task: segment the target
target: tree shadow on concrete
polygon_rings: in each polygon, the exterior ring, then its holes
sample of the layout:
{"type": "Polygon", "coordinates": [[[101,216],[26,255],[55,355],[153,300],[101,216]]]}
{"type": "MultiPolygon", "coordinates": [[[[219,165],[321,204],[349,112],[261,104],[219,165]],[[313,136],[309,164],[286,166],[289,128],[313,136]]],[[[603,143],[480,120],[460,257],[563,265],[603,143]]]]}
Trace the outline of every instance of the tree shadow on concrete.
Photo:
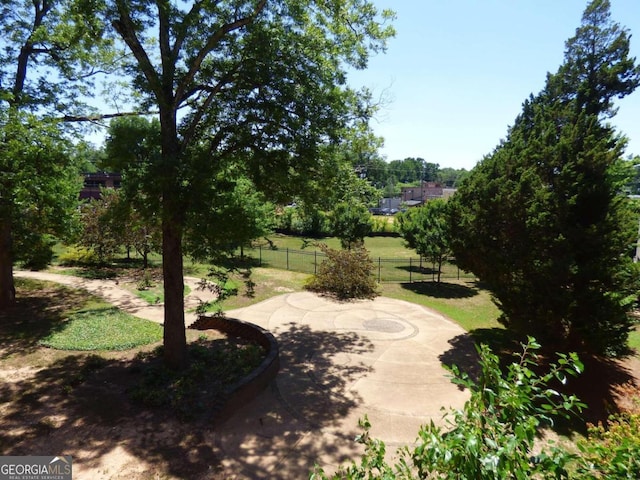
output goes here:
{"type": "Polygon", "coordinates": [[[339,464],[360,455],[359,446],[353,441],[357,432],[357,418],[353,419],[353,411],[363,400],[348,388],[371,370],[365,359],[375,348],[369,340],[351,332],[320,331],[300,322],[290,322],[273,331],[280,348],[280,370],[276,379],[269,388],[222,425],[216,435],[216,441],[227,463],[227,473],[236,475],[240,478],[265,478],[274,479],[307,478],[314,465],[328,459],[339,464]]]}
{"type": "MultiPolygon", "coordinates": [[[[479,357],[476,348],[476,343],[471,335],[464,333],[451,338],[448,342],[452,347],[440,354],[438,358],[445,367],[450,368],[455,365],[459,369],[460,373],[467,374],[473,381],[477,380],[480,370],[478,364],[479,357]]],[[[458,388],[463,389],[460,385],[458,388]]]]}
{"type": "Polygon", "coordinates": [[[351,332],[320,331],[300,322],[290,322],[273,331],[280,348],[280,370],[276,379],[268,389],[222,424],[215,435],[215,442],[227,464],[227,473],[236,475],[240,478],[263,478],[287,480],[291,478],[307,478],[316,463],[326,464],[327,459],[334,464],[341,463],[360,455],[359,446],[353,440],[358,431],[354,410],[363,401],[349,387],[370,371],[366,358],[375,348],[369,340],[351,332]]]}
{"type": "Polygon", "coordinates": [[[478,295],[478,291],[476,288],[454,283],[442,282],[413,282],[411,283],[402,283],[402,288],[409,290],[417,294],[437,298],[456,299],[469,298],[478,295]]]}
{"type": "MultiPolygon", "coordinates": [[[[143,407],[131,401],[127,392],[140,382],[140,359],[109,359],[85,353],[68,355],[37,371],[15,377],[0,387],[0,449],[4,455],[52,454],[64,453],[74,455],[74,468],[97,469],[116,451],[124,451],[129,461],[122,469],[110,473],[138,478],[140,468],[146,469],[145,475],[197,479],[225,478],[220,464],[226,454],[212,439],[216,431],[224,432],[226,425],[204,414],[189,422],[178,420],[170,409],[143,407]]],[[[317,460],[327,456],[339,456],[353,446],[352,437],[333,440],[313,434],[320,428],[335,428],[361,400],[348,389],[349,385],[366,374],[369,368],[357,355],[369,353],[374,345],[355,334],[315,331],[308,326],[291,323],[283,328],[278,335],[281,346],[281,372],[274,388],[279,391],[284,409],[294,420],[283,423],[270,439],[259,427],[273,413],[266,404],[266,410],[255,421],[252,428],[232,432],[239,445],[254,443],[267,449],[242,450],[233,460],[252,473],[250,478],[305,478],[317,460]],[[251,459],[271,454],[283,457],[287,467],[275,472],[262,462],[251,464],[251,459]],[[294,458],[278,450],[277,438],[285,442],[307,440],[308,445],[301,449],[296,446],[294,458]]],[[[249,415],[260,408],[249,405],[233,415],[249,415]]]]}
{"type": "Polygon", "coordinates": [[[330,425],[347,415],[349,411],[360,403],[361,399],[348,390],[348,386],[364,376],[370,371],[370,367],[358,359],[358,356],[371,352],[374,347],[370,341],[352,332],[327,332],[313,329],[308,326],[292,322],[275,334],[280,346],[281,367],[277,380],[278,386],[295,417],[306,422],[314,429],[330,425]]]}

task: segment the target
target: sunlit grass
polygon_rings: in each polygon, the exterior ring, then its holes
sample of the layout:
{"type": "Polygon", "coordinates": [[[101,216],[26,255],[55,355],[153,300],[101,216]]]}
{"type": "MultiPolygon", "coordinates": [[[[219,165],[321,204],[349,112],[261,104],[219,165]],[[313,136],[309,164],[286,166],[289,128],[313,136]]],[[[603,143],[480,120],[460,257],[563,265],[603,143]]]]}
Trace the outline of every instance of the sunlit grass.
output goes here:
{"type": "Polygon", "coordinates": [[[457,283],[444,283],[440,285],[430,282],[408,284],[390,283],[381,285],[381,295],[418,304],[436,310],[457,323],[468,332],[478,328],[501,328],[497,320],[501,312],[491,300],[490,293],[471,282],[461,281],[457,283]]]}
{"type": "Polygon", "coordinates": [[[629,337],[629,346],[631,349],[635,349],[636,353],[636,354],[640,355],[640,326],[636,326],[636,328],[631,331],[629,337]]]}
{"type": "MultiPolygon", "coordinates": [[[[320,243],[327,244],[330,248],[339,249],[340,245],[339,239],[335,237],[329,237],[317,239],[313,239],[293,236],[274,234],[269,237],[269,242],[263,240],[254,242],[254,245],[268,248],[272,246],[278,249],[304,250],[309,251],[318,250],[315,244],[320,243]]],[[[416,251],[405,247],[403,239],[399,237],[389,236],[365,237],[365,246],[373,258],[383,257],[384,258],[402,258],[417,257],[416,251]]],[[[251,253],[251,250],[246,249],[244,250],[251,253]]]]}
{"type": "MultiPolygon", "coordinates": [[[[160,304],[164,302],[164,291],[162,283],[159,283],[147,288],[141,289],[135,287],[131,288],[126,288],[131,292],[151,305],[160,304]]],[[[184,287],[184,295],[187,296],[191,292],[191,288],[186,284],[184,287]]]]}
{"type": "Polygon", "coordinates": [[[69,318],[60,328],[41,340],[40,343],[44,346],[61,350],[82,350],[86,351],[95,350],[124,350],[156,342],[162,339],[163,331],[162,326],[156,323],[134,317],[116,308],[104,308],[85,310],[72,314],[69,318]]]}

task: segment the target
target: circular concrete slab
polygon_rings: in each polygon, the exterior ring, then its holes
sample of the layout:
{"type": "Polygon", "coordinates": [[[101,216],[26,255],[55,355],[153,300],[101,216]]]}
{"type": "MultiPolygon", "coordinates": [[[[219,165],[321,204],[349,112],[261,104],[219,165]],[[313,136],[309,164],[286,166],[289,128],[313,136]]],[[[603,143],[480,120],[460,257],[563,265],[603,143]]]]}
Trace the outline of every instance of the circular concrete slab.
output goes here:
{"type": "Polygon", "coordinates": [[[469,395],[449,380],[440,358],[443,353],[452,350],[451,340],[465,333],[462,328],[436,312],[411,303],[385,298],[363,301],[339,302],[307,292],[287,294],[241,310],[227,312],[230,317],[254,323],[271,331],[279,342],[281,353],[281,369],[273,386],[219,427],[213,436],[225,459],[225,465],[232,478],[305,478],[316,462],[331,471],[341,463],[360,454],[359,446],[354,443],[358,420],[367,415],[372,424],[372,435],[385,441],[390,455],[400,446],[414,443],[421,425],[431,421],[441,423],[443,407],[461,408],[469,395]]]}

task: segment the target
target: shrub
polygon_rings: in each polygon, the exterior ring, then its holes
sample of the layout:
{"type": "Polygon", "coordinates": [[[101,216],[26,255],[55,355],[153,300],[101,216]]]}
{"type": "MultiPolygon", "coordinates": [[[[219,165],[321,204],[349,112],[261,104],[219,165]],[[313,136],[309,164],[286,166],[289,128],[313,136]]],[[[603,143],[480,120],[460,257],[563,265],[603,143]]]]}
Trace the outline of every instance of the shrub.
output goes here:
{"type": "Polygon", "coordinates": [[[153,279],[152,274],[148,270],[144,270],[143,274],[140,279],[136,282],[136,286],[137,290],[142,291],[147,290],[155,286],[155,283],[153,279]]]}
{"type": "Polygon", "coordinates": [[[361,246],[348,250],[334,250],[321,243],[319,248],[328,256],[318,268],[317,274],[312,277],[305,287],[307,290],[331,294],[341,300],[357,298],[374,298],[377,294],[377,285],[373,274],[374,264],[367,250],[361,246]]]}
{"type": "Polygon", "coordinates": [[[275,228],[282,232],[297,235],[302,235],[319,238],[330,234],[330,229],[327,215],[323,211],[313,208],[306,208],[302,206],[296,207],[288,207],[284,209],[282,213],[277,216],[275,228]]]}
{"type": "Polygon", "coordinates": [[[640,478],[640,390],[636,387],[629,386],[624,392],[631,401],[631,405],[618,414],[611,416],[606,424],[591,425],[589,429],[587,441],[579,442],[578,446],[582,454],[578,472],[580,478],[593,479],[635,479],[640,478]]]}
{"type": "Polygon", "coordinates": [[[396,227],[394,221],[394,217],[380,216],[372,216],[372,234],[387,234],[389,235],[393,234],[397,235],[396,227]]]}
{"type": "Polygon", "coordinates": [[[32,270],[42,270],[48,267],[48,266],[52,261],[54,253],[53,252],[53,247],[57,241],[51,235],[36,235],[30,249],[23,255],[21,259],[25,268],[32,270]]]}
{"type": "Polygon", "coordinates": [[[137,385],[128,391],[130,398],[140,404],[150,407],[164,407],[170,409],[182,420],[192,420],[208,412],[225,399],[225,390],[258,367],[264,358],[266,353],[261,346],[253,344],[236,344],[228,340],[209,341],[202,339],[188,346],[189,366],[185,371],[172,371],[161,362],[163,347],[159,347],[153,351],[139,354],[137,358],[138,370],[141,374],[141,378],[137,385]]]}
{"type": "Polygon", "coordinates": [[[67,251],[59,255],[58,260],[61,265],[66,266],[79,266],[96,265],[100,263],[97,254],[90,248],[76,245],[68,248],[67,251]]]}

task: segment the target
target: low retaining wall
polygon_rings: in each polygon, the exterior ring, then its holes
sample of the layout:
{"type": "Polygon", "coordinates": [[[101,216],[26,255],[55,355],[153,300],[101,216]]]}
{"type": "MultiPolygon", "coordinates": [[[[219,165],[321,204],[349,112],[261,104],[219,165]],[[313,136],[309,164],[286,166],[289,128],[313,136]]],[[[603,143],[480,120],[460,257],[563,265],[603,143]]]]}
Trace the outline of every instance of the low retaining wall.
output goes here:
{"type": "Polygon", "coordinates": [[[198,330],[215,329],[228,335],[242,338],[259,345],[265,349],[266,356],[258,367],[249,374],[234,384],[224,389],[222,402],[214,407],[213,416],[213,422],[221,422],[244,405],[254,398],[274,380],[280,367],[279,348],[275,337],[268,331],[252,323],[224,317],[201,316],[188,328],[198,330]]]}

